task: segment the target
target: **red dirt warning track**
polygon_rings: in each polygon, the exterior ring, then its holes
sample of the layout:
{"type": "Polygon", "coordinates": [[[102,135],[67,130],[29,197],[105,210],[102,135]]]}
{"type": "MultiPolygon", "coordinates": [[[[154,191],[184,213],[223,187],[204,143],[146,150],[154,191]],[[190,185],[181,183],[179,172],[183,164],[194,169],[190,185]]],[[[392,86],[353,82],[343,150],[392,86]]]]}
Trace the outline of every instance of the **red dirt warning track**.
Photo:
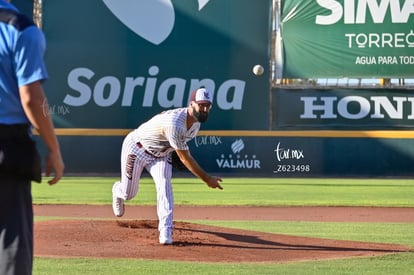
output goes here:
{"type": "Polygon", "coordinates": [[[154,206],[126,206],[126,215],[119,220],[113,216],[111,206],[69,205],[34,205],[35,216],[52,216],[70,218],[70,220],[39,221],[35,223],[35,255],[45,257],[101,257],[124,258],[163,259],[186,261],[230,262],[279,262],[367,256],[413,251],[413,249],[399,245],[333,240],[283,235],[194,224],[181,220],[256,220],[362,222],[414,222],[414,208],[371,208],[349,207],[205,207],[177,206],[175,212],[174,244],[170,246],[158,245],[157,217],[154,206]]]}

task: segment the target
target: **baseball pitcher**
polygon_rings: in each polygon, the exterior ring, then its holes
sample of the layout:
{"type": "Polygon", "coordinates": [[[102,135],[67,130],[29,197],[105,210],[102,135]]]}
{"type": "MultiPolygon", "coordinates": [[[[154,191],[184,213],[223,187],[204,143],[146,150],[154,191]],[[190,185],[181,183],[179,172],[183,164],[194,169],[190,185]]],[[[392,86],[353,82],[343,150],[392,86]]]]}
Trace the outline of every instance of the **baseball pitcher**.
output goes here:
{"type": "MultiPolygon", "coordinates": [[[[173,216],[174,205],[171,180],[173,163],[172,153],[176,153],[178,157],[174,158],[175,162],[179,161],[190,171],[206,183],[208,187],[213,188],[223,189],[220,183],[222,179],[216,176],[212,176],[205,172],[191,155],[187,142],[197,136],[201,124],[207,120],[212,104],[212,94],[204,88],[200,88],[192,92],[188,107],[169,110],[156,115],[128,134],[123,142],[121,156],[121,181],[115,182],[112,189],[113,197],[113,212],[118,217],[123,216],[125,209],[124,202],[135,197],[139,189],[139,181],[144,168],[149,172],[155,182],[157,195],[157,213],[159,221],[158,227],[160,244],[172,244],[173,216]]],[[[174,165],[181,166],[176,163],[174,165]]]]}

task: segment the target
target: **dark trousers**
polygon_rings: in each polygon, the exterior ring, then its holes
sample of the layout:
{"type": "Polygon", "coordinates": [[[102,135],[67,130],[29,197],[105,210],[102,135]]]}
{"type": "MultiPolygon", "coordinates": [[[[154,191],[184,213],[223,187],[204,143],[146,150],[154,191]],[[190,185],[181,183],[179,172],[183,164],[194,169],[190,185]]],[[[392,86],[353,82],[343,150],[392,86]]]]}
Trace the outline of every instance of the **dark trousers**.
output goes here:
{"type": "Polygon", "coordinates": [[[33,258],[33,211],[31,189],[31,182],[27,180],[15,180],[5,179],[0,176],[0,275],[15,275],[32,274],[33,258]]]}

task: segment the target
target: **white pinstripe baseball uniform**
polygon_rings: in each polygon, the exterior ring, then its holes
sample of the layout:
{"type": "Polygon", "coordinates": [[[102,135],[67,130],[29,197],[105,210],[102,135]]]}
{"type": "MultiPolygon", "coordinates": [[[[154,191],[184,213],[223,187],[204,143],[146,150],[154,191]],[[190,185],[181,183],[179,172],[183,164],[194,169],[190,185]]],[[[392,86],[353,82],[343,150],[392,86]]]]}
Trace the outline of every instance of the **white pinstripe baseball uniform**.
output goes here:
{"type": "MultiPolygon", "coordinates": [[[[114,198],[119,198],[125,200],[130,200],[135,197],[138,191],[140,177],[144,168],[149,172],[155,182],[157,194],[157,212],[159,220],[158,230],[172,230],[173,224],[173,211],[174,205],[171,181],[172,173],[172,168],[170,154],[175,150],[189,150],[187,142],[196,136],[200,128],[200,123],[196,122],[187,130],[187,120],[188,108],[179,108],[163,112],[155,116],[127,135],[122,145],[121,162],[121,181],[115,183],[112,190],[114,198]]],[[[118,215],[122,216],[123,212],[118,215]]]]}

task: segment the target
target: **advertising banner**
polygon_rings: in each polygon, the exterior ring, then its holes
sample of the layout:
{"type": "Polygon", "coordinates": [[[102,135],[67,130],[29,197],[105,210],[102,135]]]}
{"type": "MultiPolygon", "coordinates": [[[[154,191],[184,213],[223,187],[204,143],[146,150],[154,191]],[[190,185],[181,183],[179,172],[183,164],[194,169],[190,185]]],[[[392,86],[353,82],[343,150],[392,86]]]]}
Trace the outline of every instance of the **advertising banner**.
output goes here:
{"type": "Polygon", "coordinates": [[[111,128],[132,129],[162,110],[187,106],[190,92],[201,85],[213,91],[214,101],[210,119],[202,129],[269,129],[268,109],[269,103],[269,72],[267,68],[262,76],[252,74],[253,65],[260,64],[266,68],[269,58],[269,44],[270,0],[255,1],[245,0],[232,1],[228,0],[90,0],[86,1],[74,0],[70,1],[43,1],[43,27],[48,43],[46,57],[50,78],[46,83],[46,89],[51,105],[44,110],[52,114],[57,128],[111,128]],[[257,106],[261,106],[262,112],[257,112],[257,106]]]}
{"type": "Polygon", "coordinates": [[[282,1],[281,18],[281,30],[284,52],[283,78],[340,78],[344,77],[357,78],[386,77],[393,78],[414,77],[414,19],[413,0],[311,0],[313,1],[290,0],[282,1]]]}
{"type": "Polygon", "coordinates": [[[375,139],[371,138],[321,137],[282,137],[276,136],[270,137],[223,137],[207,136],[197,138],[191,145],[191,149],[196,159],[200,160],[201,165],[209,171],[225,176],[225,174],[251,176],[259,176],[279,178],[296,177],[317,177],[392,176],[413,176],[414,154],[413,139],[375,139]]]}
{"type": "MultiPolygon", "coordinates": [[[[190,149],[194,157],[206,171],[224,178],[223,187],[226,183],[226,177],[247,176],[283,178],[292,177],[349,177],[362,176],[366,177],[395,176],[414,176],[414,145],[412,139],[378,139],[368,138],[276,137],[239,137],[201,136],[189,142],[190,149]]],[[[120,175],[119,153],[121,149],[122,137],[79,137],[75,138],[64,136],[59,138],[63,144],[72,144],[61,148],[67,165],[65,173],[81,173],[105,175],[120,175]]],[[[175,169],[174,174],[179,173],[175,169]]]]}
{"type": "Polygon", "coordinates": [[[384,89],[379,90],[377,89],[354,90],[350,89],[343,90],[339,89],[335,90],[309,90],[273,89],[273,104],[274,108],[273,113],[273,129],[375,129],[413,129],[414,125],[414,97],[412,90],[384,89]]]}

